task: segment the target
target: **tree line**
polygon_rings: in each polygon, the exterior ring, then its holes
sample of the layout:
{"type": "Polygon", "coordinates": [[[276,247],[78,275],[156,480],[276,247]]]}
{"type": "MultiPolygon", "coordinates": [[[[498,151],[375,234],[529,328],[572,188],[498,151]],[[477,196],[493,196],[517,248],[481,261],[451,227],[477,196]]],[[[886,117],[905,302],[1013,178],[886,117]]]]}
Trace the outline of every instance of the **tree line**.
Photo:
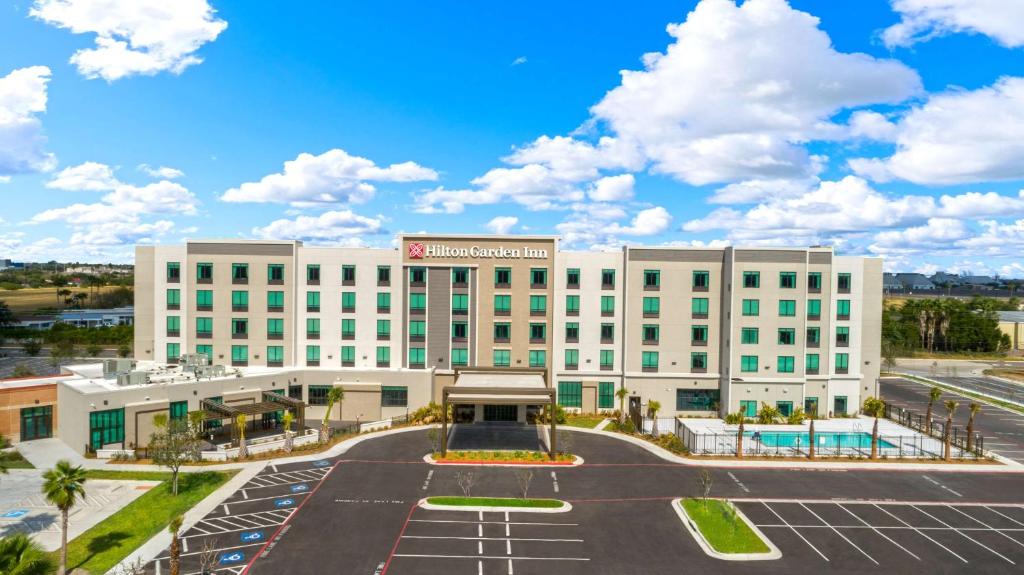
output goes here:
{"type": "Polygon", "coordinates": [[[1015,302],[1001,302],[991,298],[975,297],[968,300],[943,298],[906,300],[900,304],[886,306],[883,311],[882,336],[882,354],[886,359],[910,355],[917,351],[953,353],[992,353],[1005,352],[1011,346],[1010,337],[999,330],[996,311],[1015,306],[1015,302]]]}

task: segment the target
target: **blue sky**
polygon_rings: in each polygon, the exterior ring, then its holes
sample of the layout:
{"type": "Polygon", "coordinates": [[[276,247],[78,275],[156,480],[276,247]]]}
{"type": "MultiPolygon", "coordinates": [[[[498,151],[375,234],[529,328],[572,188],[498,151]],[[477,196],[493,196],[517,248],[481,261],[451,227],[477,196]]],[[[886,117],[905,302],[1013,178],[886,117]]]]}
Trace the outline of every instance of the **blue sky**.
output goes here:
{"type": "Polygon", "coordinates": [[[612,1],[504,4],[476,2],[302,3],[198,0],[42,0],[9,2],[0,11],[0,255],[26,260],[132,261],[133,244],[216,237],[301,239],[312,244],[390,246],[395,232],[555,233],[574,249],[614,249],[624,243],[834,245],[840,253],[884,256],[888,269],[1024,275],[1024,195],[1024,9],[999,0],[859,0],[855,2],[694,0],[630,5],[612,1]]]}

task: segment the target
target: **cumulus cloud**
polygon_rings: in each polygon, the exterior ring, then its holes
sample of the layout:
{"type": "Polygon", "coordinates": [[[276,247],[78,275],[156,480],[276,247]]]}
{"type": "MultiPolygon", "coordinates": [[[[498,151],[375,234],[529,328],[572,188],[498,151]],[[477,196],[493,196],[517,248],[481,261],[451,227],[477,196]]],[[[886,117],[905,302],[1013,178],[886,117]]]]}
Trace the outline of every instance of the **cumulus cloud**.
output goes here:
{"type": "Polygon", "coordinates": [[[499,216],[490,220],[485,226],[493,233],[501,235],[508,234],[519,221],[518,217],[510,216],[499,216]]]}
{"type": "Polygon", "coordinates": [[[45,185],[49,188],[70,191],[105,191],[114,189],[121,184],[114,176],[114,171],[109,165],[88,161],[78,165],[65,168],[59,172],[49,181],[45,185]]]}
{"type": "Polygon", "coordinates": [[[892,8],[901,16],[901,21],[883,31],[882,39],[889,48],[908,46],[952,33],[980,33],[992,38],[1003,46],[1012,48],[1024,45],[1024,4],[1011,0],[892,0],[892,8]]]}
{"type": "Polygon", "coordinates": [[[95,34],[95,47],[76,51],[69,60],[86,78],[101,78],[110,81],[137,74],[152,75],[164,71],[179,74],[188,67],[203,61],[196,53],[204,44],[214,41],[227,27],[227,22],[215,16],[215,12],[206,0],[177,0],[170,2],[159,0],[36,0],[29,12],[31,16],[56,27],[66,29],[75,34],[95,34]]]}
{"type": "Polygon", "coordinates": [[[635,177],[631,174],[620,174],[620,175],[604,177],[594,182],[591,188],[587,193],[590,200],[597,202],[612,202],[630,200],[634,194],[635,177]]]}
{"type": "Polygon", "coordinates": [[[363,203],[374,197],[376,189],[370,182],[399,182],[432,181],[438,178],[437,172],[412,162],[406,162],[385,167],[379,167],[371,160],[357,156],[353,156],[340,149],[333,149],[318,155],[302,153],[296,159],[285,162],[283,171],[265,176],[257,182],[248,182],[226,191],[220,199],[227,202],[288,203],[297,207],[322,206],[338,204],[363,203]]]}
{"type": "Polygon", "coordinates": [[[175,179],[183,177],[185,175],[183,171],[178,169],[162,166],[154,168],[146,164],[141,164],[136,168],[140,171],[154,178],[165,179],[175,179]]]}
{"type": "Polygon", "coordinates": [[[620,222],[628,217],[627,211],[618,206],[607,204],[577,204],[572,207],[572,212],[568,218],[555,226],[565,246],[574,248],[585,247],[594,250],[610,249],[621,246],[624,242],[621,236],[642,237],[658,235],[668,230],[673,218],[665,208],[658,206],[641,210],[635,214],[627,225],[620,222]]]}
{"type": "Polygon", "coordinates": [[[45,112],[47,105],[47,85],[52,71],[46,66],[34,66],[15,70],[0,78],[0,176],[22,173],[48,171],[57,164],[54,155],[45,151],[45,140],[38,114],[45,112]]]}
{"type": "Polygon", "coordinates": [[[384,233],[382,218],[363,217],[349,210],[326,211],[316,216],[299,216],[293,219],[278,219],[263,227],[254,228],[252,232],[255,237],[266,239],[304,240],[337,245],[364,245],[363,236],[384,233]]]}

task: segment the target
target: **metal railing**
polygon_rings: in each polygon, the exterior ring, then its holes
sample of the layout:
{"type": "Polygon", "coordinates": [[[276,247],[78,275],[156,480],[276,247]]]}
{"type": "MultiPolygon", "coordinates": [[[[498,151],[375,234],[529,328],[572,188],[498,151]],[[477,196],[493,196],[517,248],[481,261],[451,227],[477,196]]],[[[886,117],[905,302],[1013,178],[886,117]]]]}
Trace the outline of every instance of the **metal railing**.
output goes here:
{"type": "MultiPolygon", "coordinates": [[[[809,457],[809,434],[805,432],[783,431],[744,431],[742,450],[745,456],[809,457]]],[[[944,445],[941,439],[918,434],[906,435],[879,435],[877,451],[880,458],[943,458],[944,445]]],[[[863,432],[842,432],[822,431],[815,434],[815,457],[835,457],[866,458],[871,455],[871,434],[863,432]]],[[[737,455],[738,432],[724,433],[697,433],[684,426],[679,426],[677,434],[691,453],[698,455],[737,455]]],[[[974,449],[968,451],[962,443],[952,444],[951,457],[958,459],[981,457],[981,451],[974,449]]]]}
{"type": "MultiPolygon", "coordinates": [[[[946,422],[934,417],[929,422],[924,415],[895,405],[885,404],[884,417],[921,433],[941,440],[945,440],[946,422]]],[[[958,449],[969,451],[976,457],[984,457],[984,436],[980,433],[973,431],[970,443],[966,429],[952,424],[949,431],[951,444],[958,449]]]]}

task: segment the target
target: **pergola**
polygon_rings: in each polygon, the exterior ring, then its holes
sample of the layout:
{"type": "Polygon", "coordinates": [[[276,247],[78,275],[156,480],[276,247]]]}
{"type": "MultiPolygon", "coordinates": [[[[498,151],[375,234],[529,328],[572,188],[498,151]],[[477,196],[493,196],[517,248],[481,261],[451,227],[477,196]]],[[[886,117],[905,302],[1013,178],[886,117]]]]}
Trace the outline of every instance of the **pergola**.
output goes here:
{"type": "Polygon", "coordinates": [[[442,387],[442,411],[441,455],[445,457],[447,450],[448,420],[447,415],[448,405],[475,405],[479,404],[500,405],[542,405],[549,412],[551,423],[549,443],[549,457],[554,460],[556,452],[556,419],[552,410],[556,400],[556,390],[547,385],[546,370],[541,369],[473,368],[464,370],[456,369],[455,376],[455,385],[442,387]]]}
{"type": "Polygon", "coordinates": [[[205,399],[200,402],[200,406],[205,415],[204,422],[226,419],[231,420],[231,445],[236,446],[238,442],[237,429],[234,424],[238,416],[251,417],[286,410],[290,411],[294,414],[300,429],[305,428],[305,409],[306,405],[303,401],[294,399],[282,394],[272,393],[264,391],[261,396],[262,401],[255,403],[230,405],[205,399]]]}

